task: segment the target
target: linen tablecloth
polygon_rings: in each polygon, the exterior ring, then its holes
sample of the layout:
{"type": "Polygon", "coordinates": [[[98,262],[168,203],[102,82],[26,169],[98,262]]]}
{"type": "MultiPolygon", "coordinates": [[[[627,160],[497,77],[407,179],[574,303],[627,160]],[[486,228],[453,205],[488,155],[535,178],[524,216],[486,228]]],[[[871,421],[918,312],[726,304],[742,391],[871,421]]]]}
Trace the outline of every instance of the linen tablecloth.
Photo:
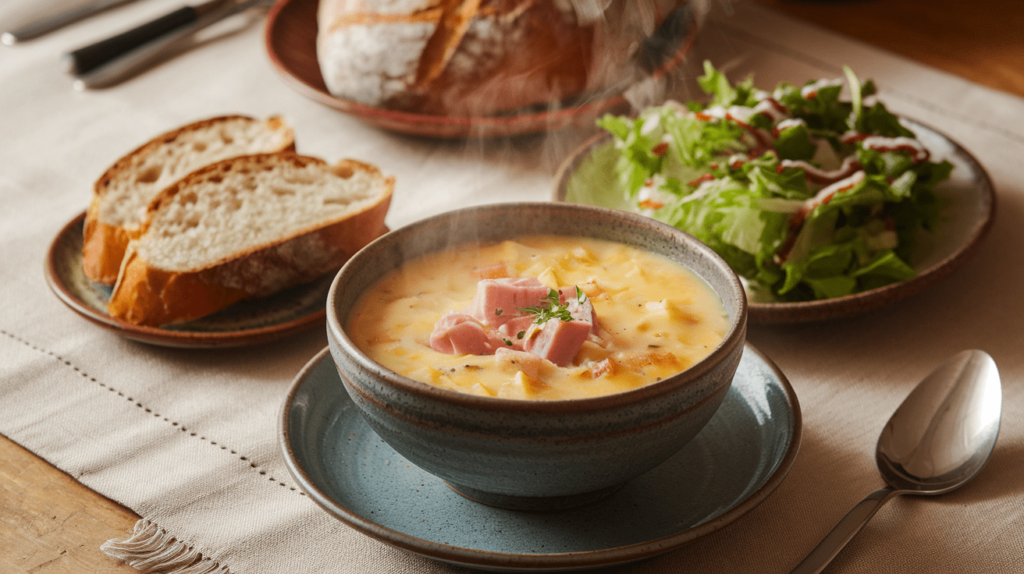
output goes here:
{"type": "MultiPolygon", "coordinates": [[[[299,151],[332,161],[345,156],[375,163],[398,180],[388,224],[393,228],[456,207],[511,200],[548,200],[556,164],[589,130],[488,142],[446,142],[387,133],[306,99],[283,84],[263,52],[260,26],[250,26],[208,41],[123,85],[95,92],[75,92],[56,64],[62,52],[179,5],[171,0],[154,0],[125,7],[36,41],[0,51],[0,275],[4,302],[0,310],[0,432],[100,493],[131,508],[166,535],[181,565],[202,557],[190,570],[242,573],[449,572],[457,568],[409,554],[368,538],[335,520],[302,495],[287,471],[277,443],[277,419],[287,387],[303,365],[326,344],[321,328],[259,348],[195,351],[163,348],[133,342],[84,321],[49,292],[42,271],[47,248],[59,230],[87,206],[93,181],[118,157],[157,134],[198,119],[230,113],[284,116],[295,128],[299,151]]],[[[758,86],[840,75],[843,63],[877,82],[890,109],[938,128],[977,156],[996,184],[998,219],[980,251],[956,273],[908,300],[857,318],[791,327],[752,326],[748,340],[777,363],[798,393],[803,415],[803,444],[789,476],[765,502],[734,523],[679,550],[622,569],[634,572],[785,572],[797,564],[857,501],[883,484],[874,467],[874,442],[889,416],[921,377],[955,351],[979,347],[994,356],[1004,379],[1004,416],[1001,435],[988,467],[965,488],[939,498],[900,498],[888,504],[836,560],[830,572],[1011,572],[1024,565],[1024,352],[1024,296],[1024,101],[752,6],[728,3],[710,13],[682,73],[691,80],[706,57],[736,80],[754,72],[758,86]]],[[[33,3],[19,0],[0,9],[6,13],[33,3]]],[[[685,80],[677,88],[679,98],[691,97],[685,80]]]]}

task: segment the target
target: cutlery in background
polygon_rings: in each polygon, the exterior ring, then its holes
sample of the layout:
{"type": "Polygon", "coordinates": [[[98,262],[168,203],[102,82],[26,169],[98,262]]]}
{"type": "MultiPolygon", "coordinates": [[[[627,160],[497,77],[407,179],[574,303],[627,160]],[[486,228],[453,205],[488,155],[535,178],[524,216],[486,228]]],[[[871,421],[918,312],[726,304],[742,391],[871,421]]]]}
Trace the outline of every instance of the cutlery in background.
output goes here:
{"type": "Polygon", "coordinates": [[[73,87],[77,90],[103,88],[117,84],[147,69],[169,55],[200,31],[224,19],[252,8],[269,8],[276,0],[212,0],[202,5],[187,7],[196,11],[195,16],[182,20],[177,27],[166,30],[161,34],[156,31],[166,24],[152,25],[161,20],[173,21],[185,14],[184,9],[173,12],[137,28],[67,54],[61,65],[76,77],[73,87]],[[80,54],[84,50],[93,61],[83,72],[80,54]],[[117,39],[128,36],[133,41],[123,42],[117,39]],[[146,38],[146,32],[153,34],[146,38]],[[101,44],[103,48],[93,48],[101,44]]]}
{"type": "Polygon", "coordinates": [[[134,1],[135,0],[47,0],[49,1],[34,4],[33,10],[24,14],[10,25],[6,26],[6,30],[0,35],[0,42],[6,45],[11,45],[32,39],[111,8],[134,1]]]}
{"type": "Polygon", "coordinates": [[[76,49],[64,55],[61,60],[61,66],[65,72],[73,74],[84,74],[138,47],[177,29],[194,23],[204,16],[211,13],[224,6],[235,3],[231,0],[210,0],[198,5],[187,5],[136,27],[92,44],[76,49]]]}

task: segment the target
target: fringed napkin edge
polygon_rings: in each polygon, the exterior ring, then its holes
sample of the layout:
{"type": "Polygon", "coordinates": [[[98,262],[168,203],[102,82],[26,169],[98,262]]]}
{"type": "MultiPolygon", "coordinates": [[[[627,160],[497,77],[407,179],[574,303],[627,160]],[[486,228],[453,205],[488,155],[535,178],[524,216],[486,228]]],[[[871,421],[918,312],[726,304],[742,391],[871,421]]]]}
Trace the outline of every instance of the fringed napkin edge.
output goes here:
{"type": "Polygon", "coordinates": [[[131,535],[123,539],[112,539],[99,546],[101,550],[108,555],[127,564],[143,573],[160,572],[164,574],[230,574],[230,570],[216,561],[204,556],[195,548],[178,539],[156,524],[146,519],[142,519],[136,522],[131,535]]]}

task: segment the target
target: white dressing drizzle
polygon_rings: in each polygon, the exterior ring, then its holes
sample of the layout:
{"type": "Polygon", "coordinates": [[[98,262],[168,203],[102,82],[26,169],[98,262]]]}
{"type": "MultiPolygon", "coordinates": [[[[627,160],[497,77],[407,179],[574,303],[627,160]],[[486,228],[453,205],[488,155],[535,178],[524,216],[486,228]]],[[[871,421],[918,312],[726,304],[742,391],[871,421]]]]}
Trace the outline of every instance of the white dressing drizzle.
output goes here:
{"type": "Polygon", "coordinates": [[[910,152],[914,161],[919,162],[929,159],[929,151],[916,139],[902,136],[894,137],[871,136],[862,140],[862,147],[882,152],[889,151],[899,151],[910,152]]]}
{"type": "Polygon", "coordinates": [[[843,79],[837,78],[835,79],[821,79],[802,87],[800,93],[803,98],[808,99],[815,97],[818,91],[823,88],[834,86],[840,86],[844,84],[843,79]]]}
{"type": "Polygon", "coordinates": [[[766,94],[766,97],[760,100],[752,109],[755,113],[761,113],[767,115],[772,122],[784,121],[788,116],[788,109],[780,103],[766,94]]]}
{"type": "Polygon", "coordinates": [[[851,188],[862,182],[866,176],[864,170],[858,170],[850,176],[840,180],[828,186],[823,188],[813,197],[806,200],[800,211],[804,214],[808,213],[818,206],[830,201],[834,195],[851,188]]]}
{"type": "Polygon", "coordinates": [[[846,157],[838,169],[827,171],[821,169],[803,160],[795,160],[783,159],[779,165],[783,168],[798,168],[804,170],[808,180],[820,184],[832,184],[848,177],[861,167],[855,156],[850,155],[846,157]]]}
{"type": "Polygon", "coordinates": [[[800,118],[788,118],[781,121],[776,124],[775,129],[776,132],[780,133],[790,128],[800,126],[807,126],[804,120],[800,118]]]}

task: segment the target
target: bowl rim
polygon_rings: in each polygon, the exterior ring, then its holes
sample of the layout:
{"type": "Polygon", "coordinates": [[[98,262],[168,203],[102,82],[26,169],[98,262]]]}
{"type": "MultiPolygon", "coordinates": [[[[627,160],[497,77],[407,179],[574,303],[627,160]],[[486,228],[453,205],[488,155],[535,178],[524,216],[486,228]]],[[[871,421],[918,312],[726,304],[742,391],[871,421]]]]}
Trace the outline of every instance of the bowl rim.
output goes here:
{"type": "MultiPolygon", "coordinates": [[[[652,399],[669,394],[693,382],[716,367],[738,349],[742,350],[746,339],[748,304],[745,291],[737,275],[719,255],[695,238],[676,228],[637,214],[599,207],[563,203],[541,202],[510,202],[474,206],[446,212],[420,220],[392,231],[370,243],[348,261],[336,275],[329,290],[326,303],[327,331],[331,341],[362,369],[377,373],[387,385],[420,398],[478,410],[536,413],[577,412],[594,412],[652,399]],[[631,390],[585,398],[542,400],[527,400],[480,396],[434,386],[397,373],[374,361],[355,345],[342,325],[334,304],[340,295],[339,287],[344,277],[358,272],[357,268],[384,245],[415,235],[418,231],[458,217],[478,213],[506,211],[511,207],[534,210],[553,210],[570,214],[587,213],[596,217],[628,222],[632,226],[642,226],[659,236],[681,241],[711,262],[711,266],[725,276],[727,287],[737,302],[736,312],[730,319],[730,328],[714,350],[692,366],[664,379],[631,390]]],[[[449,248],[469,241],[448,244],[449,248]]],[[[690,269],[706,282],[705,277],[690,269]]],[[[420,255],[439,252],[433,250],[420,255]]]]}

